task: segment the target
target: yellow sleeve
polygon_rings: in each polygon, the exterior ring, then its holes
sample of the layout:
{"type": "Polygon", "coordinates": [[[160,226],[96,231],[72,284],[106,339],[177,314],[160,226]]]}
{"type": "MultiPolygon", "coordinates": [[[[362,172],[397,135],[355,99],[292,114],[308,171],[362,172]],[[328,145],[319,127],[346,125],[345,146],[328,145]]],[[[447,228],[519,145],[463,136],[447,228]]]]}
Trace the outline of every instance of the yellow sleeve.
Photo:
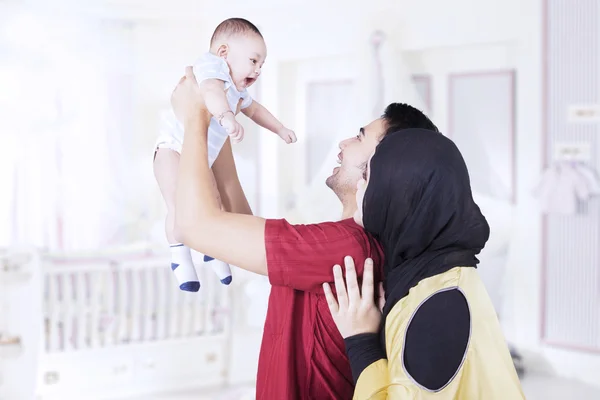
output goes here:
{"type": "MultiPolygon", "coordinates": [[[[404,376],[393,376],[391,371],[401,371],[403,368],[390,368],[388,359],[381,359],[374,362],[364,369],[358,378],[355,389],[353,400],[385,400],[389,399],[408,400],[414,400],[420,398],[419,392],[416,387],[406,380],[404,376]]],[[[401,354],[403,344],[402,331],[403,320],[398,316],[402,308],[400,302],[392,308],[388,315],[386,323],[386,332],[387,344],[390,348],[386,351],[392,363],[402,362],[402,358],[401,354]]]]}
{"type": "Polygon", "coordinates": [[[353,398],[353,400],[378,399],[387,399],[387,387],[390,383],[388,365],[388,361],[385,359],[381,359],[369,365],[360,375],[357,381],[353,398]]]}
{"type": "Polygon", "coordinates": [[[400,400],[409,399],[411,400],[416,399],[415,393],[405,386],[397,384],[391,384],[390,374],[388,367],[388,361],[385,359],[381,359],[368,366],[359,376],[355,389],[353,400],[379,400],[396,399],[400,400]]]}

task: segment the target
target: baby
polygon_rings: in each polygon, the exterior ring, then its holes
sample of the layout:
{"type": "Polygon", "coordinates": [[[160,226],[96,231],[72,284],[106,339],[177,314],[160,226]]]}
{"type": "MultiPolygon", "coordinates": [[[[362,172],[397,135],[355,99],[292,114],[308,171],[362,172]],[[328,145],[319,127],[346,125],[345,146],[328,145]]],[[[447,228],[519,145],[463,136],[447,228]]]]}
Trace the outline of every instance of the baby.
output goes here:
{"type": "MultiPolygon", "coordinates": [[[[222,22],[214,31],[210,45],[210,51],[199,58],[194,65],[194,73],[204,97],[207,108],[212,115],[208,133],[208,164],[212,166],[229,135],[235,143],[241,141],[244,135],[244,130],[235,117],[240,110],[259,125],[277,134],[287,143],[293,143],[297,140],[294,132],[284,126],[264,107],[250,97],[247,90],[259,77],[267,52],[264,40],[258,28],[246,19],[232,18],[222,22]]],[[[174,233],[174,211],[176,182],[180,155],[183,139],[183,127],[172,112],[162,119],[160,133],[156,145],[154,157],[154,172],[168,211],[165,229],[171,252],[171,265],[181,290],[195,292],[199,290],[200,283],[193,264],[190,249],[182,243],[178,243],[174,233]]],[[[230,266],[205,254],[204,263],[210,265],[222,283],[228,285],[232,280],[230,266]]]]}

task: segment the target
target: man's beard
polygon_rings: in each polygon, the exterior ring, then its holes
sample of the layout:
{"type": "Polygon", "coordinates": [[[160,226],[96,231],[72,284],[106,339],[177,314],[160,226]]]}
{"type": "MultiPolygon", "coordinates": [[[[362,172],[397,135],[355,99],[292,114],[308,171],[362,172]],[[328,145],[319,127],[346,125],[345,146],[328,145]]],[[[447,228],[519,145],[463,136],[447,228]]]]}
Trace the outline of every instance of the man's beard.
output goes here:
{"type": "Polygon", "coordinates": [[[327,177],[325,182],[326,186],[333,190],[335,193],[335,182],[336,178],[334,175],[330,175],[332,176],[327,177]]]}
{"type": "Polygon", "coordinates": [[[348,191],[341,180],[339,174],[330,175],[326,180],[326,185],[331,189],[341,202],[344,202],[346,192],[348,191]]]}

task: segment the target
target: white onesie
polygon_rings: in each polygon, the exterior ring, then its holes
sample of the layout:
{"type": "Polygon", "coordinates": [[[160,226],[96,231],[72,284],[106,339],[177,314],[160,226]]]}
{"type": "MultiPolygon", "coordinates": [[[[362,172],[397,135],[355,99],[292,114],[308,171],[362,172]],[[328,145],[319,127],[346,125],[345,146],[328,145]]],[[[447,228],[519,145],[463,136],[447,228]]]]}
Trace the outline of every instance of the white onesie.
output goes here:
{"type": "MultiPolygon", "coordinates": [[[[253,100],[246,90],[238,91],[233,83],[232,78],[229,72],[229,68],[225,60],[210,53],[205,53],[194,63],[193,71],[198,83],[208,79],[218,79],[223,81],[227,99],[231,111],[235,113],[240,97],[242,100],[241,109],[247,108],[251,105],[253,100]]],[[[183,126],[177,119],[171,108],[169,111],[161,115],[159,133],[155,148],[166,148],[181,153],[184,134],[183,126]]],[[[208,158],[209,166],[212,166],[228,136],[225,130],[213,116],[210,122],[208,133],[208,158]]]]}

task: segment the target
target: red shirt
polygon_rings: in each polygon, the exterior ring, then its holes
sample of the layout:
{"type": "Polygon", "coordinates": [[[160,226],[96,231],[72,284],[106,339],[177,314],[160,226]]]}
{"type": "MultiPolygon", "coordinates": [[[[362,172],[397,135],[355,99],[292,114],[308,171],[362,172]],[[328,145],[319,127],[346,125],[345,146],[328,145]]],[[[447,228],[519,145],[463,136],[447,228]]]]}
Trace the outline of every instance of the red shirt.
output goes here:
{"type": "MultiPolygon", "coordinates": [[[[376,266],[380,266],[383,258],[378,242],[351,219],[308,225],[292,225],[284,220],[266,220],[265,239],[268,274],[272,286],[268,307],[259,359],[257,382],[257,400],[325,400],[330,399],[343,400],[352,398],[354,386],[348,359],[345,350],[344,342],[330,314],[322,288],[322,282],[333,282],[332,268],[336,264],[343,266],[343,258],[348,255],[353,257],[359,277],[361,277],[365,258],[372,257],[376,266]]],[[[379,280],[380,274],[377,269],[375,279],[379,280]]]]}

